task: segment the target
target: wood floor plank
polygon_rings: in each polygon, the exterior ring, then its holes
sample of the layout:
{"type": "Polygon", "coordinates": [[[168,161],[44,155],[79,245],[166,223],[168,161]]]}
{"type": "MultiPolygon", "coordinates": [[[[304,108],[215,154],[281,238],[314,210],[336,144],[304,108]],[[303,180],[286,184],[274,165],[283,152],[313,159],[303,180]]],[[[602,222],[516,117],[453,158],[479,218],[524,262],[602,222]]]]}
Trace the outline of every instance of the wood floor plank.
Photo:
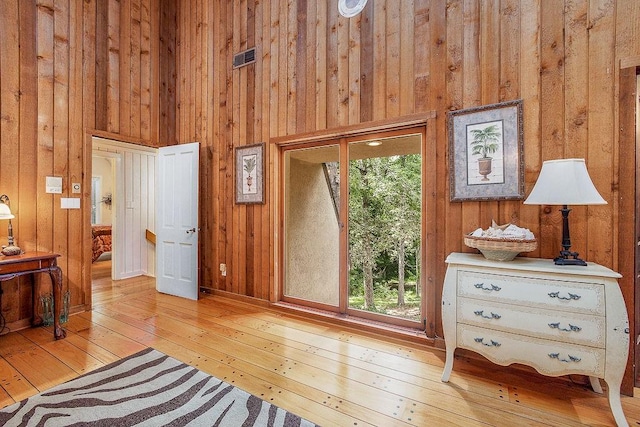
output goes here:
{"type": "Polygon", "coordinates": [[[15,369],[32,385],[38,390],[42,391],[69,380],[78,376],[73,370],[52,355],[43,348],[16,332],[0,337],[0,356],[10,364],[15,369]]]}
{"type": "Polygon", "coordinates": [[[2,393],[0,396],[0,405],[5,406],[38,393],[38,391],[24,376],[5,359],[1,357],[0,362],[0,386],[2,389],[2,393]]]}
{"type": "Polygon", "coordinates": [[[94,370],[104,365],[104,363],[90,355],[83,349],[76,347],[73,343],[73,339],[54,340],[51,328],[31,328],[18,332],[23,336],[33,342],[70,368],[77,374],[83,374],[94,370]]]}

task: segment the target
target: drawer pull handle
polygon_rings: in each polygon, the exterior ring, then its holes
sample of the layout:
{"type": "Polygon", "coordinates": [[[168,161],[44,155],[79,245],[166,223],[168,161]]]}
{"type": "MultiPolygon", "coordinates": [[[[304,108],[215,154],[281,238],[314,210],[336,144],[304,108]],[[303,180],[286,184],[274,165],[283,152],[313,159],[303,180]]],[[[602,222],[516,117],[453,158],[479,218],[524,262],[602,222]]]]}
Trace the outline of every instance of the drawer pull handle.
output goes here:
{"type": "Polygon", "coordinates": [[[570,363],[572,362],[577,363],[581,361],[581,358],[575,356],[569,355],[568,354],[568,359],[562,358],[559,355],[559,353],[549,353],[548,356],[553,359],[557,359],[562,362],[566,363],[570,363]]]}
{"type": "Polygon", "coordinates": [[[568,328],[560,327],[560,322],[557,322],[553,323],[548,323],[549,327],[553,329],[557,329],[561,331],[570,332],[580,332],[582,328],[571,324],[570,323],[568,328]]]}
{"type": "Polygon", "coordinates": [[[495,285],[491,284],[490,287],[486,287],[485,288],[484,283],[477,283],[479,284],[474,284],[475,288],[480,289],[487,291],[500,291],[501,289],[501,288],[495,285]]]}
{"type": "Polygon", "coordinates": [[[556,298],[562,300],[578,300],[582,297],[581,296],[576,294],[568,293],[568,296],[559,296],[559,291],[555,291],[557,292],[551,292],[547,294],[552,298],[556,298]]]}
{"type": "Polygon", "coordinates": [[[484,342],[484,338],[480,337],[476,337],[478,338],[474,338],[474,341],[481,344],[485,346],[492,347],[498,347],[502,345],[498,342],[493,340],[490,340],[489,344],[484,342]]]}
{"type": "Polygon", "coordinates": [[[491,314],[490,315],[486,315],[484,314],[484,310],[476,310],[478,311],[474,311],[474,314],[478,316],[480,316],[487,319],[496,319],[496,320],[501,318],[501,315],[491,312],[491,314]]]}

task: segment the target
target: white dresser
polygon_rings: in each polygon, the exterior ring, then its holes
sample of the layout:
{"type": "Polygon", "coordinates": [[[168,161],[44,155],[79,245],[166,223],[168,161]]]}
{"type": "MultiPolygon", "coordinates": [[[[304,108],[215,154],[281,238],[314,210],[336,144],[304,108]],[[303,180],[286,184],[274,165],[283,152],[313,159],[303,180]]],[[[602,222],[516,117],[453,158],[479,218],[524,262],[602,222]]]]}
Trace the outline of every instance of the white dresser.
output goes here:
{"type": "Polygon", "coordinates": [[[446,261],[448,266],[445,278],[442,301],[442,316],[446,347],[446,362],[441,381],[448,382],[451,373],[455,348],[464,348],[481,354],[496,364],[505,365],[519,363],[530,366],[545,375],[583,374],[588,376],[595,391],[602,392],[598,377],[607,382],[610,407],[618,426],[628,426],[622,410],[619,392],[628,356],[629,336],[627,311],[617,281],[619,274],[605,267],[592,263],[587,266],[555,266],[553,260],[519,257],[511,261],[503,262],[487,260],[481,255],[462,253],[451,253],[446,261]]]}

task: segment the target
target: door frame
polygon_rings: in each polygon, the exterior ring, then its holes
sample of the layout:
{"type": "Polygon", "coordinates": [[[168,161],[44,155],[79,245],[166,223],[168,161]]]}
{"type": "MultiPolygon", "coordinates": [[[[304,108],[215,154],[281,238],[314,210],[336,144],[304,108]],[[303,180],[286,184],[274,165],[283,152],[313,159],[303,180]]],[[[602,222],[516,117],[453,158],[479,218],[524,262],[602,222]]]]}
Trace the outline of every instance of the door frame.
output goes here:
{"type": "Polygon", "coordinates": [[[111,142],[115,145],[127,146],[139,150],[156,150],[156,147],[151,146],[145,141],[139,139],[126,137],[119,135],[93,129],[88,129],[84,135],[83,168],[81,205],[82,215],[82,255],[81,259],[82,277],[82,287],[83,295],[82,308],[76,309],[79,311],[92,311],[92,250],[93,242],[91,224],[91,192],[93,145],[94,138],[99,138],[111,142]]]}
{"type": "MultiPolygon", "coordinates": [[[[435,281],[431,280],[437,270],[437,243],[434,239],[436,222],[426,212],[435,212],[436,204],[435,191],[427,191],[431,186],[435,187],[436,158],[435,153],[435,112],[426,112],[383,121],[370,122],[301,134],[272,138],[270,142],[278,148],[279,169],[276,179],[276,188],[278,189],[277,220],[276,228],[278,237],[276,257],[275,300],[282,301],[284,291],[284,244],[285,228],[283,214],[285,210],[284,200],[285,176],[283,156],[285,149],[322,145],[331,141],[338,143],[343,139],[352,139],[395,131],[418,129],[422,133],[423,173],[423,209],[422,222],[423,246],[422,261],[423,265],[424,297],[427,303],[423,305],[424,327],[427,337],[436,338],[436,326],[440,321],[437,287],[435,281]]],[[[341,151],[341,160],[346,153],[346,146],[341,151]]],[[[365,318],[370,317],[364,312],[360,317],[365,318]]],[[[343,230],[340,238],[345,239],[343,230]]],[[[341,246],[346,245],[341,241],[341,246]]]]}
{"type": "Polygon", "coordinates": [[[640,63],[628,64],[619,70],[617,115],[618,131],[612,144],[618,147],[617,194],[618,212],[617,225],[617,244],[614,249],[617,254],[617,266],[613,266],[623,276],[618,281],[624,298],[629,318],[629,354],[620,392],[626,395],[632,395],[634,387],[638,382],[638,363],[640,355],[638,348],[638,332],[640,328],[640,293],[635,291],[640,285],[638,277],[640,273],[640,249],[637,244],[640,237],[640,204],[637,199],[640,177],[636,170],[640,165],[640,140],[637,127],[639,110],[637,97],[638,83],[637,71],[640,67],[640,63]]]}

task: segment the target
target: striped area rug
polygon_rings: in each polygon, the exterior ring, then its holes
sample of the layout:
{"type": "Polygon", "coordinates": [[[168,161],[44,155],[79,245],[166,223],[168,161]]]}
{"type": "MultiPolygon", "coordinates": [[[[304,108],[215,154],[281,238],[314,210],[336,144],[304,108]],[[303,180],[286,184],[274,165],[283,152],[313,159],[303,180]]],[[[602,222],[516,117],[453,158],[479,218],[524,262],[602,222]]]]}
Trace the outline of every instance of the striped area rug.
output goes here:
{"type": "Polygon", "coordinates": [[[0,410],[0,425],[5,426],[175,426],[280,426],[287,427],[316,425],[248,393],[153,349],[149,348],[119,361],[108,365],[34,396],[0,410]]]}

